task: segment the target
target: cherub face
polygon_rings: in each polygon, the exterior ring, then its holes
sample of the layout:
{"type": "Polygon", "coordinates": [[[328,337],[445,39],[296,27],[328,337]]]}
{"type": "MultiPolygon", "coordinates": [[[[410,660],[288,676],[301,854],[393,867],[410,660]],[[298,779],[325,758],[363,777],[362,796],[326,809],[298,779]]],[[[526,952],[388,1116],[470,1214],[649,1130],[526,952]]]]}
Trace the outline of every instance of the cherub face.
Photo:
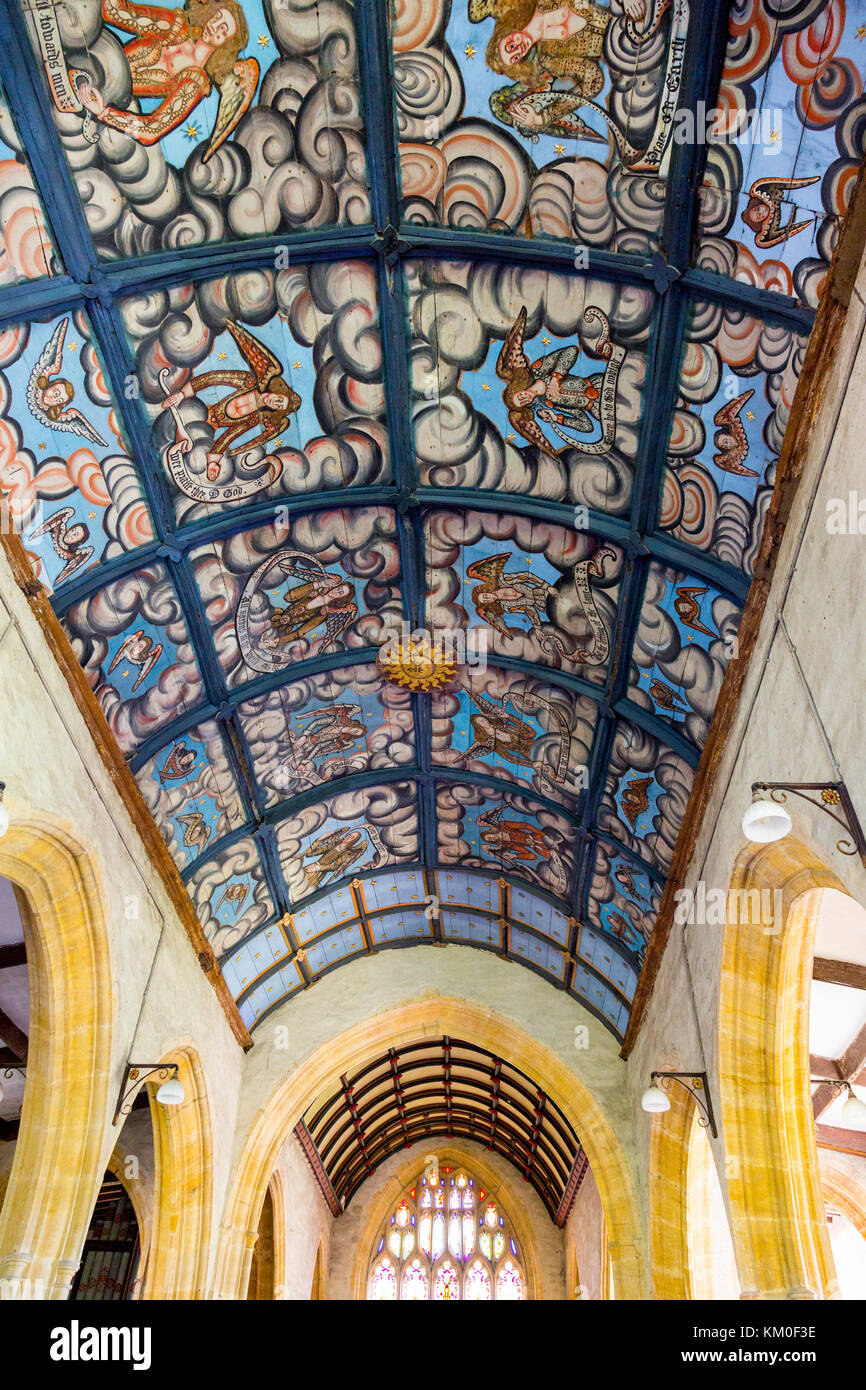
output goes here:
{"type": "Polygon", "coordinates": [[[268,408],[274,410],[288,410],[290,403],[289,398],[282,394],[274,392],[265,392],[262,398],[264,405],[268,408]]]}
{"type": "Polygon", "coordinates": [[[59,380],[48,385],[42,393],[44,405],[50,406],[62,406],[68,403],[72,398],[73,392],[66,382],[59,380]]]}
{"type": "Polygon", "coordinates": [[[506,36],[500,41],[499,50],[502,61],[508,66],[513,65],[522,61],[533,45],[533,38],[524,31],[519,31],[506,36]]]}
{"type": "Polygon", "coordinates": [[[235,19],[227,9],[220,8],[214,14],[202,30],[202,38],[213,46],[217,47],[234,37],[237,32],[237,27],[235,19]]]}
{"type": "Polygon", "coordinates": [[[79,545],[87,539],[89,533],[87,527],[81,523],[76,523],[66,529],[65,542],[68,547],[74,547],[79,545]]]}

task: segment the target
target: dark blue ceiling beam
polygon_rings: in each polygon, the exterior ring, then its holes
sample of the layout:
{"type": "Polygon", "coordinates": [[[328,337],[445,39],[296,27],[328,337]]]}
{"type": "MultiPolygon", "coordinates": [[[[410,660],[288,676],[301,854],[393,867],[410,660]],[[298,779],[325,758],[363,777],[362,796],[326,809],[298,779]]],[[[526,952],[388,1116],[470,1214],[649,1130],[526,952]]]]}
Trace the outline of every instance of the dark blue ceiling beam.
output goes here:
{"type": "MultiPolygon", "coordinates": [[[[115,578],[120,578],[160,557],[160,546],[183,554],[209,542],[273,522],[280,514],[289,516],[344,506],[378,505],[407,511],[413,531],[414,557],[420,556],[418,506],[465,506],[473,509],[542,518],[572,527],[575,508],[561,503],[549,503],[519,494],[488,493],[473,489],[416,488],[411,495],[396,486],[352,487],[350,497],[338,490],[266,500],[172,530],[170,521],[162,527],[160,539],[89,568],[63,585],[51,600],[59,616],[115,578]]],[[[741,604],[746,600],[751,580],[736,567],[665,533],[642,535],[633,530],[630,521],[591,511],[588,515],[588,532],[611,539],[631,553],[650,555],[706,581],[741,604]]]]}

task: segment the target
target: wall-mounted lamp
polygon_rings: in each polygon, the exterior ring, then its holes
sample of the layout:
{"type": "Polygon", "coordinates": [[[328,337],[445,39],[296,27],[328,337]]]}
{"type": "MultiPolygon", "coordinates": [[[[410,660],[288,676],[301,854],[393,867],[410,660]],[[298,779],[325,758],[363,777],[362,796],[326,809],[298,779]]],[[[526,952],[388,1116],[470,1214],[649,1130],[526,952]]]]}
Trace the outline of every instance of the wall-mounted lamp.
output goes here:
{"type": "Polygon", "coordinates": [[[0,782],[0,838],[5,835],[8,830],[10,821],[8,812],[3,803],[3,797],[6,787],[5,782],[0,782]]]}
{"type": "MultiPolygon", "coordinates": [[[[3,1077],[8,1080],[11,1080],[13,1073],[17,1071],[21,1072],[22,1074],[26,1072],[26,1062],[16,1063],[4,1064],[3,1069],[3,1077]]],[[[4,1088],[0,1082],[0,1101],[2,1101],[4,1096],[4,1088]]]]}
{"type": "Polygon", "coordinates": [[[843,854],[851,856],[859,853],[861,860],[866,868],[866,838],[844,783],[839,781],[830,783],[769,783],[757,782],[752,785],[753,800],[743,816],[742,830],[748,840],[758,843],[771,843],[782,839],[790,832],[792,825],[791,818],[785,806],[788,793],[798,796],[835,821],[847,833],[837,841],[836,848],[843,854]],[[805,793],[818,793],[818,799],[805,793]]]}
{"type": "Polygon", "coordinates": [[[866,1132],[866,1104],[856,1094],[850,1082],[839,1080],[832,1080],[828,1083],[827,1078],[821,1078],[811,1077],[811,1082],[819,1084],[829,1084],[833,1089],[838,1097],[847,1089],[848,1097],[840,1109],[839,1118],[843,1127],[860,1132],[866,1132]]]}
{"type": "Polygon", "coordinates": [[[717,1132],[709,1089],[707,1073],[682,1073],[654,1071],[651,1074],[651,1085],[643,1094],[641,1104],[644,1111],[648,1113],[662,1113],[670,1109],[670,1101],[665,1090],[675,1081],[684,1088],[698,1106],[698,1123],[705,1128],[709,1128],[715,1139],[717,1132]]]}
{"type": "Polygon", "coordinates": [[[159,1078],[162,1082],[156,1094],[156,1100],[161,1104],[169,1106],[182,1103],[185,1098],[184,1088],[177,1078],[178,1064],[137,1064],[127,1063],[121,1085],[112,1123],[116,1124],[120,1116],[126,1117],[131,1113],[134,1097],[143,1083],[155,1076],[159,1078]]]}

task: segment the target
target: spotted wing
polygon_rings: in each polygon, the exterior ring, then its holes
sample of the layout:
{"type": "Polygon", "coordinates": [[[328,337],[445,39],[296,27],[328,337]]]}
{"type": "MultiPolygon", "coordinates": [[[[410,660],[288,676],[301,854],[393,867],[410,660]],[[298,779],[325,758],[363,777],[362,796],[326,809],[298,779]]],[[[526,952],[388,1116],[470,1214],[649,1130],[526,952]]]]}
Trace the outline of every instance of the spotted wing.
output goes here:
{"type": "Polygon", "coordinates": [[[260,70],[258,62],[254,58],[240,59],[221,85],[218,112],[208,147],[203,157],[203,163],[207,161],[233,131],[251,103],[256,90],[260,70]]]}

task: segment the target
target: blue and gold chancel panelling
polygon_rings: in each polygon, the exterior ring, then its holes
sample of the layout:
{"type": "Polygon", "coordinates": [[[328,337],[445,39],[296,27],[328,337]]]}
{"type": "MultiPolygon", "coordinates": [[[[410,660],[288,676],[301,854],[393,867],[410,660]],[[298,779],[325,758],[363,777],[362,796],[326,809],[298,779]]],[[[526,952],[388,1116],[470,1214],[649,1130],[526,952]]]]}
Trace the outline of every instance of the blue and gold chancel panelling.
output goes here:
{"type": "Polygon", "coordinates": [[[532,971],[623,1034],[746,601],[812,324],[865,146],[866,9],[841,0],[697,6],[690,0],[346,0],[196,0],[159,6],[132,0],[0,0],[0,496],[162,834],[248,1028],[326,973],[362,956],[420,944],[472,946],[532,971]]]}

